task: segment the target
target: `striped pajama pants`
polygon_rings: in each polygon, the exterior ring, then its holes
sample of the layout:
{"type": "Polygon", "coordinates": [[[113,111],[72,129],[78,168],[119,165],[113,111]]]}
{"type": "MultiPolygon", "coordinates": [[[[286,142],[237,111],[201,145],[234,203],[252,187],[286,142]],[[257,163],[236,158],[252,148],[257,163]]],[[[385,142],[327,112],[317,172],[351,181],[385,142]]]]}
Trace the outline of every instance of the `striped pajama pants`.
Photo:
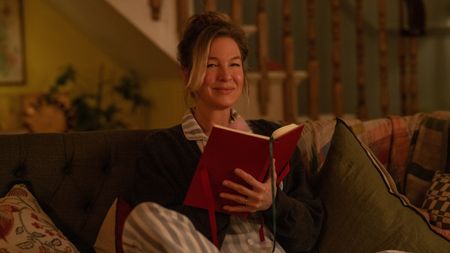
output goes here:
{"type": "Polygon", "coordinates": [[[198,232],[188,218],[181,214],[163,207],[155,203],[150,202],[146,202],[140,204],[133,209],[127,218],[124,226],[122,235],[123,249],[125,253],[161,253],[165,252],[170,253],[198,252],[219,253],[219,251],[208,239],[198,232]]]}

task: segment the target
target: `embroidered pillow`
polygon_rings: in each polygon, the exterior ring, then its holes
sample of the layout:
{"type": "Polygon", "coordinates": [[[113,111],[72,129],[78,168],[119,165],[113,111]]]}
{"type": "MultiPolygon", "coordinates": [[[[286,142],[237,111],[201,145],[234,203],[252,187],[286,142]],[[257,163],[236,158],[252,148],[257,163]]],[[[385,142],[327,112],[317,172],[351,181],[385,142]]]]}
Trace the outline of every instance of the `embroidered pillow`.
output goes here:
{"type": "Polygon", "coordinates": [[[427,192],[426,198],[423,204],[422,208],[428,211],[430,219],[430,223],[439,227],[443,229],[450,230],[450,174],[444,173],[440,171],[437,171],[434,176],[430,187],[427,192]]]}
{"type": "Polygon", "coordinates": [[[39,253],[44,252],[51,252],[72,253],[79,252],[75,247],[63,234],[41,208],[35,198],[24,184],[18,184],[13,186],[6,196],[0,199],[0,252],[19,252],[28,253],[35,252],[39,253]]]}

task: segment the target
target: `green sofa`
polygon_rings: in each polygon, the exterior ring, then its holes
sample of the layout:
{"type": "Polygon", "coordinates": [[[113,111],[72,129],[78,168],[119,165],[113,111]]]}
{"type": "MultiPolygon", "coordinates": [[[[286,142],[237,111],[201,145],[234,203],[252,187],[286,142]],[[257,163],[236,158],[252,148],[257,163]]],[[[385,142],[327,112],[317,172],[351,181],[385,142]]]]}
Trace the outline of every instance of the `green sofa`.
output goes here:
{"type": "MultiPolygon", "coordinates": [[[[303,160],[303,168],[307,173],[312,187],[323,200],[327,215],[322,234],[317,246],[317,252],[375,252],[385,250],[400,250],[414,252],[450,252],[450,242],[431,225],[429,219],[406,197],[411,173],[409,164],[413,164],[412,146],[418,137],[417,132],[429,116],[437,117],[444,127],[450,116],[448,113],[420,114],[404,117],[390,117],[368,121],[348,120],[325,120],[300,122],[306,126],[298,144],[303,160]]],[[[14,184],[23,183],[28,187],[46,214],[80,252],[94,252],[94,245],[106,214],[116,198],[127,199],[131,190],[136,161],[144,139],[155,130],[123,130],[119,131],[105,131],[41,134],[0,135],[0,198],[6,195],[14,184]]],[[[0,252],[12,240],[1,240],[24,232],[17,230],[0,234],[0,252]]],[[[0,213],[6,210],[0,201],[0,213]]],[[[23,247],[36,246],[29,241],[23,247]]],[[[444,171],[450,168],[440,168],[444,171]]]]}

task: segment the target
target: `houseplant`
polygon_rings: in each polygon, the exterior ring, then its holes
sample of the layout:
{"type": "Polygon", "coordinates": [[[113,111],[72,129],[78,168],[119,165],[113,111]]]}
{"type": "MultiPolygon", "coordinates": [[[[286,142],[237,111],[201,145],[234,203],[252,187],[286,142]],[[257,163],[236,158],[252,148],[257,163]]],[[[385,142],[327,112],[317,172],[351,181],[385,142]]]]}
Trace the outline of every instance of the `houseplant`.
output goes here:
{"type": "Polygon", "coordinates": [[[54,82],[50,87],[47,93],[38,96],[29,106],[25,111],[25,126],[34,132],[48,129],[56,131],[86,131],[106,129],[119,129],[128,128],[127,124],[119,115],[123,109],[120,105],[126,103],[131,105],[131,114],[135,112],[140,107],[149,107],[150,101],[141,95],[141,86],[140,81],[135,73],[131,71],[121,76],[118,80],[106,81],[102,78],[98,79],[96,92],[92,93],[82,92],[77,95],[70,96],[62,91],[62,88],[66,86],[70,83],[76,83],[76,72],[74,68],[69,65],[57,77],[54,82]],[[107,87],[120,99],[120,101],[114,100],[108,101],[104,100],[107,87]],[[51,127],[48,123],[41,124],[44,116],[50,118],[45,122],[53,122],[51,127]],[[66,122],[54,122],[63,120],[66,122]],[[57,127],[53,127],[56,123],[57,127]]]}

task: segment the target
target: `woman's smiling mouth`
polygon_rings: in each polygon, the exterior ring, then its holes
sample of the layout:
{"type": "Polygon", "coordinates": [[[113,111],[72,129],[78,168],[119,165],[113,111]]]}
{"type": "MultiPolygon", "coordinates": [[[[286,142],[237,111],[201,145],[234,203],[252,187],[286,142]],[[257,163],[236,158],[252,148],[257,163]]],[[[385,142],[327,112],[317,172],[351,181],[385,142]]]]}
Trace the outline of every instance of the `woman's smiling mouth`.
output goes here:
{"type": "Polygon", "coordinates": [[[213,90],[217,93],[221,94],[222,95],[227,95],[232,93],[235,89],[236,88],[228,87],[230,88],[224,87],[216,87],[218,88],[213,88],[213,90]]]}

